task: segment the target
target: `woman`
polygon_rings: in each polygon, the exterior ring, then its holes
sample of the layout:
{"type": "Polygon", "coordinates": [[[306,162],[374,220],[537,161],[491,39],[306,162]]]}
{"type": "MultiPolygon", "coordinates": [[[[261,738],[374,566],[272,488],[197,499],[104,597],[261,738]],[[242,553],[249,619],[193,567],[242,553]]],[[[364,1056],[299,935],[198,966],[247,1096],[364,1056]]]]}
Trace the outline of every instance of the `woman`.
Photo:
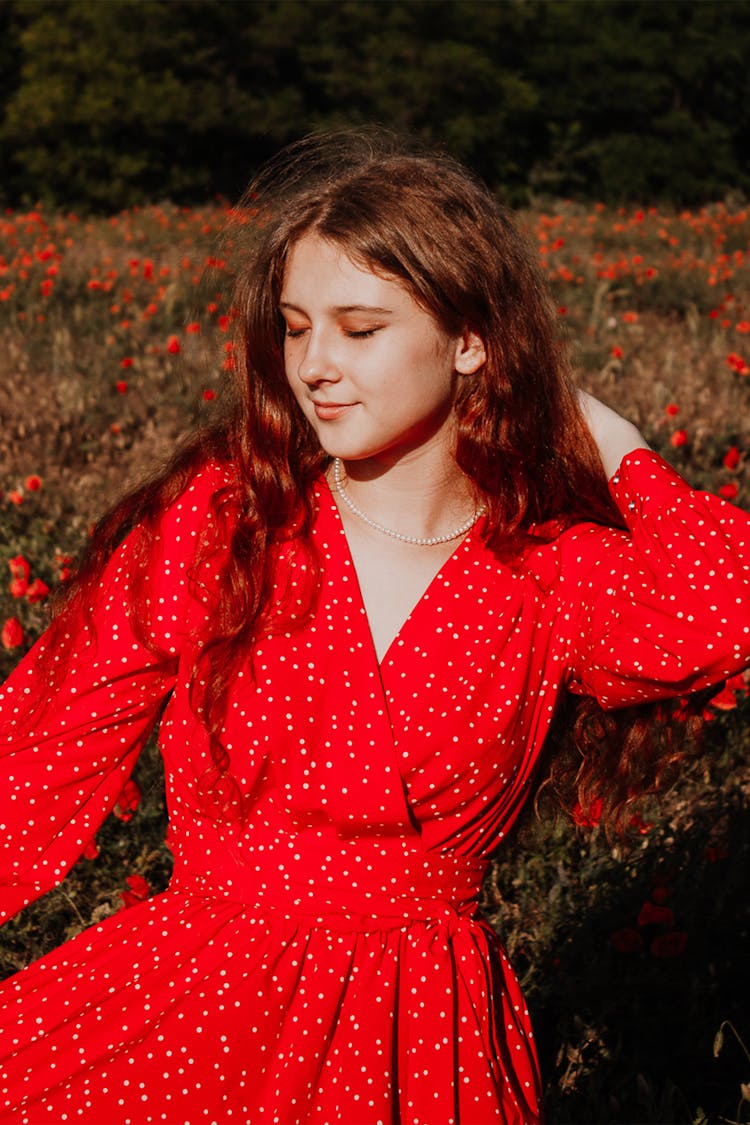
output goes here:
{"type": "MultiPolygon", "coordinates": [[[[5,916],[58,882],[104,818],[159,714],[175,871],[168,891],[82,934],[2,986],[0,1120],[124,1122],[537,1122],[541,1090],[528,1016],[511,969],[493,932],[474,916],[483,868],[529,792],[545,734],[565,691],[587,694],[610,709],[696,690],[737,672],[750,660],[747,516],[713,497],[692,492],[626,422],[572,388],[549,301],[526,245],[489,193],[455,162],[366,133],[304,141],[257,178],[236,300],[240,362],[230,416],[179,453],[166,473],[117,507],[99,528],[89,557],[48,635],[10,678],[0,699],[5,916]]],[[[656,784],[664,764],[639,740],[643,756],[602,746],[580,766],[579,793],[602,793],[613,820],[638,783],[656,784]]]]}

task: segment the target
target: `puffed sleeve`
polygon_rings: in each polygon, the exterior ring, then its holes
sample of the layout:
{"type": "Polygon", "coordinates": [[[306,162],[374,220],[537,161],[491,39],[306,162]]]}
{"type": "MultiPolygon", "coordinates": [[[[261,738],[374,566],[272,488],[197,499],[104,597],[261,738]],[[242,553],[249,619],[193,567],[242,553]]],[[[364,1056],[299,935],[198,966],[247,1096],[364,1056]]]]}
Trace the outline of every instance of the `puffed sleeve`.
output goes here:
{"type": "Polygon", "coordinates": [[[560,586],[568,645],[569,686],[572,691],[594,695],[604,708],[614,708],[686,693],[712,685],[739,672],[750,663],[750,517],[740,509],[708,493],[693,490],[667,463],[651,451],[637,450],[626,456],[609,486],[627,524],[628,533],[590,527],[570,537],[560,560],[560,586]]]}
{"type": "MultiPolygon", "coordinates": [[[[218,485],[221,470],[210,466],[200,471],[161,519],[146,561],[145,592],[148,602],[148,646],[134,635],[129,612],[136,568],[144,566],[143,552],[139,550],[140,527],[130,534],[109,561],[93,599],[90,615],[66,625],[57,647],[65,650],[62,676],[49,675],[49,665],[43,658],[50,641],[45,633],[0,689],[0,923],[61,881],[114,804],[174,684],[181,641],[187,630],[190,575],[199,537],[205,533],[211,496],[218,485]],[[29,708],[40,699],[43,706],[29,708]]],[[[52,654],[53,664],[63,656],[52,654]]]]}

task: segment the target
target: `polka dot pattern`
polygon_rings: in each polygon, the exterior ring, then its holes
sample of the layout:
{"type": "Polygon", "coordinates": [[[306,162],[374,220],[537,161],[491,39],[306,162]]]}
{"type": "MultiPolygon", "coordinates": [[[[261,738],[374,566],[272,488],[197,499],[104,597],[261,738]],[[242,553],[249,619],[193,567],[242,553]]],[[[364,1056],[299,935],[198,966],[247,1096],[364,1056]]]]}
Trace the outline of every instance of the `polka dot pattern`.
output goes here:
{"type": "MultiPolygon", "coordinates": [[[[252,810],[247,824],[211,821],[202,812],[195,785],[210,760],[205,738],[187,700],[193,641],[218,574],[190,578],[198,537],[210,533],[209,500],[225,480],[219,467],[206,467],[164,517],[148,578],[153,645],[146,649],[134,638],[127,614],[138,532],[112,557],[94,608],[94,629],[72,634],[66,682],[28,730],[23,705],[39,691],[38,649],[28,655],[0,692],[0,907],[5,918],[60,881],[110,809],[166,699],[160,734],[167,784],[175,874],[167,892],[106,920],[0,985],[0,1121],[118,1123],[152,1122],[405,1123],[534,1123],[540,1120],[540,1085],[528,1013],[501,944],[474,912],[484,864],[521,807],[560,691],[590,692],[611,708],[695,689],[737,672],[750,661],[750,532],[747,515],[709,495],[694,492],[657,456],[640,450],[626,458],[611,486],[630,529],[628,533],[582,524],[537,547],[515,569],[498,562],[474,527],[432,581],[379,664],[346,540],[328,485],[320,481],[315,537],[325,568],[315,618],[301,630],[264,639],[231,690],[223,738],[252,810]]],[[[278,559],[279,591],[306,581],[291,552],[278,559]]]]}

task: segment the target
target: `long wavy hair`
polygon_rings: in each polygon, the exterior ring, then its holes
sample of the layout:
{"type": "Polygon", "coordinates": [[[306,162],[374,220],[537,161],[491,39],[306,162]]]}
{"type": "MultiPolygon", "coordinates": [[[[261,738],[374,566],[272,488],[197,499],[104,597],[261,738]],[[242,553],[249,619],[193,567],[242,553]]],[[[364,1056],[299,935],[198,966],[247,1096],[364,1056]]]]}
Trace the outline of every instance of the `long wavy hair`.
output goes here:
{"type": "MultiPolygon", "coordinates": [[[[191,438],[162,473],[119,503],[97,526],[88,554],[61,602],[62,616],[84,609],[108,556],[129,530],[139,525],[139,551],[146,560],[161,514],[205,462],[217,459],[231,468],[231,481],[213,500],[226,545],[222,586],[200,639],[191,684],[192,705],[209,733],[213,766],[204,780],[207,797],[217,810],[244,811],[221,734],[228,689],[239,668],[249,661],[255,642],[267,632],[298,627],[314,611],[314,592],[303,606],[269,601],[278,545],[293,544],[313,574],[320,574],[310,535],[315,515],[311,485],[328,461],[292,394],[285,374],[282,319],[278,307],[287,259],[296,242],[311,231],[341,249],[355,262],[400,283],[447,334],[473,330],[485,342],[486,362],[472,378],[461,380],[455,403],[457,463],[485,500],[487,540],[504,560],[520,559],[526,546],[581,520],[623,528],[622,518],[611,500],[600,458],[579,405],[556,312],[531,249],[511,215],[467,169],[449,157],[379,130],[358,130],[310,137],[285,150],[258,174],[240,204],[231,231],[237,268],[234,298],[236,340],[232,390],[222,420],[191,438]]],[[[569,804],[604,798],[604,817],[617,818],[635,794],[655,787],[679,750],[655,744],[643,719],[617,720],[622,730],[613,738],[612,721],[591,701],[584,701],[567,727],[576,743],[557,769],[561,799],[569,804]]],[[[136,634],[148,644],[148,602],[142,583],[136,581],[131,616],[136,634]]]]}

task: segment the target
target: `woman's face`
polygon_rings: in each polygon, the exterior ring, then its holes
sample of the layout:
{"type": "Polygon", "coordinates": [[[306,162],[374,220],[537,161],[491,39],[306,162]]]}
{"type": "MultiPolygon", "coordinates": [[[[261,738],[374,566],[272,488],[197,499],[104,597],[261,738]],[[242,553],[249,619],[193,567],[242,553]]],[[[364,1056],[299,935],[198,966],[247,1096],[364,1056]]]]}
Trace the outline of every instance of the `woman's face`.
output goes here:
{"type": "Polygon", "coordinates": [[[296,399],[328,454],[351,460],[375,459],[389,465],[420,448],[437,444],[452,454],[453,440],[452,410],[457,379],[478,369],[485,360],[482,342],[470,333],[455,338],[443,332],[431,315],[418,306],[402,283],[379,276],[351,260],[340,248],[316,235],[308,234],[295,244],[288,260],[279,307],[286,325],[284,350],[286,375],[296,399]]]}

